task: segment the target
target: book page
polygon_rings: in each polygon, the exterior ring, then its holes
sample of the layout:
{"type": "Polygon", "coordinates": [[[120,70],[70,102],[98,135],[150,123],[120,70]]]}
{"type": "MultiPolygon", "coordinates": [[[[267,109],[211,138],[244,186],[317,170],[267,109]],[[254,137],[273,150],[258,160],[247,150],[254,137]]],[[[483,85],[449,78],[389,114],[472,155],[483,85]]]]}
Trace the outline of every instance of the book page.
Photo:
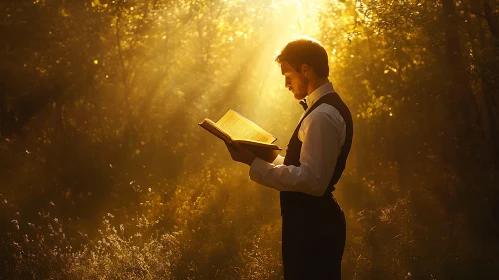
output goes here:
{"type": "Polygon", "coordinates": [[[233,110],[229,110],[216,124],[228,134],[234,140],[238,139],[242,139],[255,141],[272,144],[276,139],[274,136],[267,132],[251,121],[242,116],[233,110]]]}
{"type": "Polygon", "coordinates": [[[213,134],[222,140],[226,142],[231,142],[231,137],[220,128],[216,123],[209,119],[204,119],[201,123],[197,124],[199,125],[213,134]]]}

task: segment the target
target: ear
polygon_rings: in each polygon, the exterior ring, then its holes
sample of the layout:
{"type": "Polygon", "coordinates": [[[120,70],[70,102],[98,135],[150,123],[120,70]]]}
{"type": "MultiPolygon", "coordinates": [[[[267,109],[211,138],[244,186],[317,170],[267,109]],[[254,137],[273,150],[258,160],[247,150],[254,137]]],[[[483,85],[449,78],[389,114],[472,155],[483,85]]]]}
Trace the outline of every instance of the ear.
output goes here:
{"type": "Polygon", "coordinates": [[[301,73],[305,76],[307,77],[308,73],[310,69],[309,70],[309,65],[307,64],[302,64],[301,69],[301,73]]]}

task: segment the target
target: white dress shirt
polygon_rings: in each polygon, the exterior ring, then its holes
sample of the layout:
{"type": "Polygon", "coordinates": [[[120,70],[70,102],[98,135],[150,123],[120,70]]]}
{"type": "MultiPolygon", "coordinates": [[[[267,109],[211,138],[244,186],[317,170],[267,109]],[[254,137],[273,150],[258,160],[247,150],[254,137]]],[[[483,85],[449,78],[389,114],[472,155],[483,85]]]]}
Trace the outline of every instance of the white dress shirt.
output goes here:
{"type": "MultiPolygon", "coordinates": [[[[302,144],[300,155],[300,167],[283,165],[284,157],[279,155],[272,163],[256,158],[251,165],[249,173],[251,180],[268,187],[281,191],[289,191],[300,192],[316,196],[322,196],[326,190],[333,174],[338,156],[345,141],[346,133],[346,125],[344,120],[337,109],[328,104],[321,104],[304,119],[298,131],[298,137],[302,144]]],[[[306,101],[309,109],[320,98],[326,94],[334,92],[333,85],[329,82],[318,88],[306,97],[306,101]]]]}

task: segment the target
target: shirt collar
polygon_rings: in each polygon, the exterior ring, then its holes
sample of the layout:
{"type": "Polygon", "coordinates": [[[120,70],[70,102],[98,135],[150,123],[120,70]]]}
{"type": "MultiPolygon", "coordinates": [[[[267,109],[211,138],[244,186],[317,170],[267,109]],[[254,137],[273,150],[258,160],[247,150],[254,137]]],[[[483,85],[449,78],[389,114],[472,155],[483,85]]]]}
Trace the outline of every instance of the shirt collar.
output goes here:
{"type": "Polygon", "coordinates": [[[331,82],[327,82],[315,90],[310,94],[306,97],[306,102],[309,109],[317,100],[318,100],[326,94],[335,92],[333,86],[331,82]]]}

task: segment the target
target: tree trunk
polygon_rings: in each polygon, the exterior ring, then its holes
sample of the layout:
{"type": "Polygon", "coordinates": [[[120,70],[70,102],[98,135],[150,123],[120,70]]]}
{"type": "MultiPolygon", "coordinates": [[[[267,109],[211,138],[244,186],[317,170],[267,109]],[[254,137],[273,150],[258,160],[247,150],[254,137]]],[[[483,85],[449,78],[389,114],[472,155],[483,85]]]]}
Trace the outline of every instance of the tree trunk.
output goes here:
{"type": "MultiPolygon", "coordinates": [[[[474,107],[474,100],[471,88],[467,62],[464,59],[464,53],[461,46],[459,31],[458,19],[454,0],[443,0],[443,4],[445,28],[445,53],[449,74],[449,79],[450,85],[446,101],[448,101],[448,113],[445,125],[449,130],[451,143],[447,143],[458,149],[451,149],[458,153],[458,161],[466,161],[466,155],[470,153],[471,145],[472,144],[469,140],[473,137],[473,128],[475,124],[470,118],[470,108],[474,107]]],[[[465,164],[465,162],[460,163],[465,164]]]]}
{"type": "Polygon", "coordinates": [[[498,46],[499,48],[499,29],[497,19],[494,17],[491,5],[490,4],[489,0],[483,0],[483,6],[485,18],[489,27],[490,30],[495,39],[496,46],[498,46]]]}

